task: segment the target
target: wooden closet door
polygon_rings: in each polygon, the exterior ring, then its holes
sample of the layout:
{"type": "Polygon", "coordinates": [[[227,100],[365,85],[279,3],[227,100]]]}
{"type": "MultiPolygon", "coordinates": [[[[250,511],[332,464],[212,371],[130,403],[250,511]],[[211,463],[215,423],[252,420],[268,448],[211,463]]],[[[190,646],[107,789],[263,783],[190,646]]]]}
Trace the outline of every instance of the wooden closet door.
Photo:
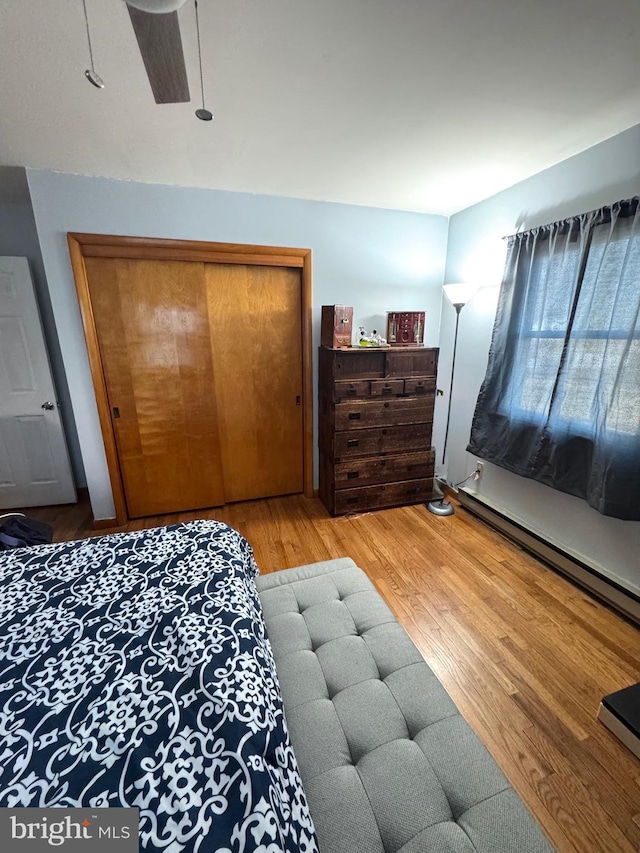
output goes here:
{"type": "Polygon", "coordinates": [[[221,505],[225,500],[223,484],[205,283],[204,264],[192,262],[132,260],[86,257],[86,268],[129,517],[141,517],[221,505]]]}
{"type": "Polygon", "coordinates": [[[222,457],[226,500],[237,501],[303,492],[302,333],[300,270],[280,267],[206,263],[205,270],[222,457]]]}

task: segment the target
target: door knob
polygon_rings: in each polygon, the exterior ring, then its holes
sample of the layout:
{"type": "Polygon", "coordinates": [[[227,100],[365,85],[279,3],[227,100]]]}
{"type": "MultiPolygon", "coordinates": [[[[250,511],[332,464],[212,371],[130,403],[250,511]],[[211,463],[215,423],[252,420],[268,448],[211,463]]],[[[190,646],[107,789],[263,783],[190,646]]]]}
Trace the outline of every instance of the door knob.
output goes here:
{"type": "Polygon", "coordinates": [[[46,411],[51,411],[55,409],[55,405],[54,403],[50,401],[45,401],[41,406],[42,409],[46,411]]]}

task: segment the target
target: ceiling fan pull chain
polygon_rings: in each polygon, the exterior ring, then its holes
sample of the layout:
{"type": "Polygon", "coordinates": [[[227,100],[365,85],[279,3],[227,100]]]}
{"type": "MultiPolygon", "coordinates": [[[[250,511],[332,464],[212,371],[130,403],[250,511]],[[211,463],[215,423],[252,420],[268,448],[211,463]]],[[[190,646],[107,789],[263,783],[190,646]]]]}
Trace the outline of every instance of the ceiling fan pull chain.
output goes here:
{"type": "Polygon", "coordinates": [[[85,70],[85,76],[94,87],[98,88],[104,88],[104,83],[100,76],[95,71],[92,47],[86,4],[86,0],[82,0],[83,5],[89,52],[91,68],[85,70]]]}
{"type": "Polygon", "coordinates": [[[196,110],[195,114],[201,121],[210,121],[213,119],[213,115],[205,106],[203,76],[201,47],[198,6],[198,0],[194,0],[196,21],[199,63],[200,77],[202,104],[202,108],[196,110]]]}

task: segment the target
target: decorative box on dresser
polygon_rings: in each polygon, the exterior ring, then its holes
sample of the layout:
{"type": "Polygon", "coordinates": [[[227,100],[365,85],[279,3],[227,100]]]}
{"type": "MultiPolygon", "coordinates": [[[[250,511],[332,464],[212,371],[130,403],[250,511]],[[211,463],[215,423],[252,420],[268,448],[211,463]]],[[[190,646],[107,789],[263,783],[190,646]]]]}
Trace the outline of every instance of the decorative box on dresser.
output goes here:
{"type": "Polygon", "coordinates": [[[431,443],[438,349],[424,347],[336,349],[322,346],[319,351],[319,415],[320,499],[332,515],[398,506],[430,500],[433,496],[434,453],[431,443]]]}

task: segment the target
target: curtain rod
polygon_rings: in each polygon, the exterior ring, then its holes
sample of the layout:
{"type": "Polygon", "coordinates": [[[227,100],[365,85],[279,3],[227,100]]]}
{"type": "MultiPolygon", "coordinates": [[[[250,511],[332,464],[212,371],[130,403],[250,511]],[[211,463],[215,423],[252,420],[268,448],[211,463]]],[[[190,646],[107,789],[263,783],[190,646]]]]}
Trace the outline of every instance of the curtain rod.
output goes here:
{"type": "MultiPolygon", "coordinates": [[[[627,206],[635,208],[635,209],[624,214],[627,216],[635,214],[638,210],[640,202],[640,196],[636,195],[628,199],[619,200],[589,211],[571,216],[549,223],[539,225],[532,228],[521,231],[508,235],[504,235],[501,239],[506,240],[512,239],[522,235],[532,233],[540,229],[549,228],[580,220],[591,215],[595,216],[607,214],[610,216],[612,209],[617,206],[623,208],[627,206]]],[[[603,219],[603,223],[611,220],[603,219]]]]}

